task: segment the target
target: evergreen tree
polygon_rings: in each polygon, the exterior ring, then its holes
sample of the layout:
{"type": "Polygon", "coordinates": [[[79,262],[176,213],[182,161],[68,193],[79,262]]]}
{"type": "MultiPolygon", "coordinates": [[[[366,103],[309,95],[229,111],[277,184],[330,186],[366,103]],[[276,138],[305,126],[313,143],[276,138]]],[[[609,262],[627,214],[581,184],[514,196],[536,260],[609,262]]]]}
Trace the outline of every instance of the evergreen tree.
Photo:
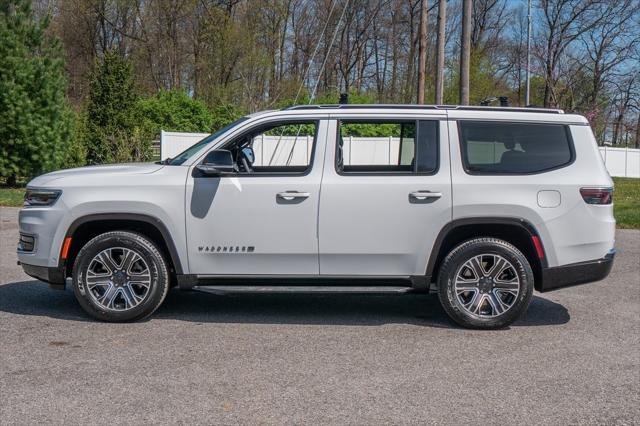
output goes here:
{"type": "Polygon", "coordinates": [[[66,82],[62,50],[58,40],[46,34],[49,21],[48,17],[38,20],[34,17],[29,0],[0,0],[0,176],[5,177],[7,185],[14,185],[18,177],[30,177],[43,172],[59,168],[69,156],[70,144],[72,140],[72,117],[65,100],[66,82]]]}
{"type": "Polygon", "coordinates": [[[90,164],[110,163],[116,161],[125,161],[140,160],[146,158],[146,152],[138,146],[144,140],[136,126],[136,104],[138,100],[131,74],[131,68],[129,62],[119,56],[116,52],[107,51],[101,61],[97,63],[91,79],[89,98],[86,114],[87,124],[87,159],[90,164]]]}

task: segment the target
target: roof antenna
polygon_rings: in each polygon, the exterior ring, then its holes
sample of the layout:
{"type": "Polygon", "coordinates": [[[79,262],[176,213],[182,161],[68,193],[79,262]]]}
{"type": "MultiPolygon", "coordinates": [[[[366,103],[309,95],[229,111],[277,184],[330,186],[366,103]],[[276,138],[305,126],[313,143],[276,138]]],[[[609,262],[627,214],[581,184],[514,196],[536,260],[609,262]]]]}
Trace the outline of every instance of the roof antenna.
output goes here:
{"type": "Polygon", "coordinates": [[[339,104],[344,105],[344,104],[348,104],[348,93],[341,93],[339,99],[339,104]]]}

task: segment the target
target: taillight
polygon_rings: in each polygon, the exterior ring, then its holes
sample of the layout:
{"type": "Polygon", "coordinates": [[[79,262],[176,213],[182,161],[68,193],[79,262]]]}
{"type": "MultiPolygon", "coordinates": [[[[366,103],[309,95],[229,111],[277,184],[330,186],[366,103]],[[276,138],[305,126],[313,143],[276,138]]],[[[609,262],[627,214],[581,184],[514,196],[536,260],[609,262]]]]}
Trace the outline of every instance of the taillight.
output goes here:
{"type": "Polygon", "coordinates": [[[605,188],[581,188],[580,191],[582,197],[587,204],[602,205],[612,204],[612,198],[613,188],[609,187],[605,188]]]}

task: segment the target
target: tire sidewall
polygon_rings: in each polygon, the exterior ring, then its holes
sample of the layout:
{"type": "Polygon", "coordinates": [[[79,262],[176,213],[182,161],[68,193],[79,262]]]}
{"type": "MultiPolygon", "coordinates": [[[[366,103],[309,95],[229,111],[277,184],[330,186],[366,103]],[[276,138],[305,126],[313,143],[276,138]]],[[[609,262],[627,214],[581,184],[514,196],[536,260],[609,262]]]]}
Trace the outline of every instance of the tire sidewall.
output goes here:
{"type": "Polygon", "coordinates": [[[447,313],[459,324],[466,327],[491,329],[505,327],[520,317],[528,307],[533,293],[534,279],[532,270],[526,258],[517,248],[502,240],[483,238],[468,241],[455,248],[444,261],[442,269],[439,275],[439,298],[447,313]],[[480,254],[494,254],[502,256],[512,264],[520,280],[520,291],[514,304],[508,311],[496,317],[490,318],[483,318],[472,315],[463,308],[456,295],[455,288],[455,278],[459,268],[468,260],[480,254]]]}
{"type": "Polygon", "coordinates": [[[129,232],[110,232],[98,236],[88,242],[78,254],[73,270],[73,286],[75,295],[82,307],[90,314],[100,320],[115,322],[122,322],[138,320],[151,314],[161,303],[165,297],[168,284],[168,274],[164,260],[153,244],[141,235],[129,232]],[[149,268],[151,279],[149,292],[143,301],[138,306],[125,311],[116,311],[106,309],[97,303],[89,294],[85,279],[88,268],[93,258],[103,250],[116,247],[123,247],[134,251],[143,258],[149,268]]]}

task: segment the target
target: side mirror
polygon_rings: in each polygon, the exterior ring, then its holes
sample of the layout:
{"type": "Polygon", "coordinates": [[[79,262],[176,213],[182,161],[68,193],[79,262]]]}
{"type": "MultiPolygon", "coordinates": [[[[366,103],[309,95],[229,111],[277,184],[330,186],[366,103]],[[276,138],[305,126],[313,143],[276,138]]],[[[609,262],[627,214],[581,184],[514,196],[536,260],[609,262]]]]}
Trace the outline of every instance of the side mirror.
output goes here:
{"type": "Polygon", "coordinates": [[[196,166],[195,168],[201,175],[208,176],[219,176],[228,173],[233,173],[235,170],[235,164],[231,152],[227,150],[214,150],[209,152],[202,163],[196,166]]]}

